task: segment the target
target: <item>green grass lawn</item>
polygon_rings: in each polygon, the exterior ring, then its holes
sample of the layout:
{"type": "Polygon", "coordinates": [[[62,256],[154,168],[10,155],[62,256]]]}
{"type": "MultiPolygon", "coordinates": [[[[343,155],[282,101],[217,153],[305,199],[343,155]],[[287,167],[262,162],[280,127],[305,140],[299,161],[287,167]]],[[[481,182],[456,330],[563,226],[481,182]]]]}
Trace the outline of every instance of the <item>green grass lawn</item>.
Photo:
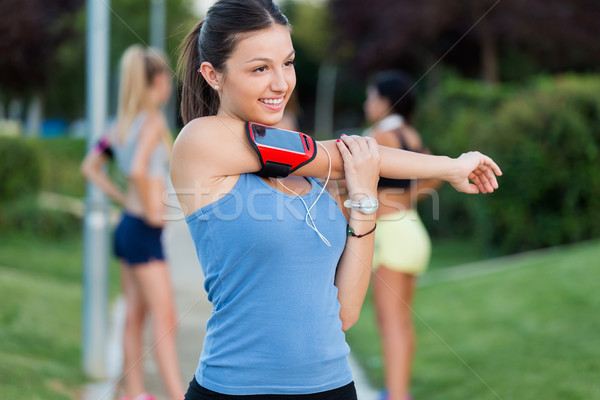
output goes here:
{"type": "MultiPolygon", "coordinates": [[[[81,221],[69,219],[70,223],[65,224],[65,214],[39,209],[38,202],[19,198],[7,214],[21,223],[17,224],[20,228],[2,230],[0,237],[0,399],[74,399],[86,379],[81,369],[82,298],[83,264],[82,260],[81,221]]],[[[85,140],[59,139],[37,139],[30,141],[40,150],[43,191],[81,198],[85,195],[85,182],[79,171],[79,165],[85,154],[85,140]]],[[[109,291],[111,296],[119,292],[118,264],[112,259],[109,270],[109,291]]]]}
{"type": "Polygon", "coordinates": [[[454,266],[469,263],[476,261],[482,260],[488,257],[480,247],[471,245],[472,243],[464,239],[445,239],[443,240],[436,240],[432,246],[432,254],[428,270],[431,271],[454,266]]]}
{"type": "MultiPolygon", "coordinates": [[[[3,235],[0,245],[0,399],[73,399],[86,379],[81,369],[82,249],[81,240],[76,237],[62,241],[57,241],[13,234],[3,235]]],[[[117,291],[118,271],[115,265],[110,266],[111,293],[117,291]]]]}
{"type": "MultiPolygon", "coordinates": [[[[418,345],[413,374],[412,389],[415,398],[449,400],[484,399],[600,399],[600,320],[597,316],[600,305],[599,280],[600,240],[560,249],[474,265],[470,271],[460,270],[455,277],[448,274],[449,270],[430,272],[429,283],[423,278],[424,285],[418,290],[414,311],[418,340],[418,345]],[[446,278],[434,280],[436,272],[446,278]],[[480,271],[482,275],[469,276],[480,271]]],[[[379,343],[371,301],[368,297],[358,324],[348,331],[347,336],[354,353],[366,370],[373,385],[380,388],[383,383],[379,343]]]]}

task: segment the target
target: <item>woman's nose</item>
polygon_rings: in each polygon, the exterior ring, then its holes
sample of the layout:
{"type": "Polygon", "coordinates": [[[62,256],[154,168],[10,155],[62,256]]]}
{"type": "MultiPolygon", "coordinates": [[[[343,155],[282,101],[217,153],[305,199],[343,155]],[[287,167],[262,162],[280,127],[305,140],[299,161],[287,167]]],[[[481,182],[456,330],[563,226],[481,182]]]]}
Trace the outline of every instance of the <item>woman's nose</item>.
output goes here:
{"type": "Polygon", "coordinates": [[[274,70],[271,85],[271,89],[274,91],[281,92],[285,92],[287,91],[289,86],[286,77],[285,73],[283,70],[279,69],[280,70],[274,70]]]}

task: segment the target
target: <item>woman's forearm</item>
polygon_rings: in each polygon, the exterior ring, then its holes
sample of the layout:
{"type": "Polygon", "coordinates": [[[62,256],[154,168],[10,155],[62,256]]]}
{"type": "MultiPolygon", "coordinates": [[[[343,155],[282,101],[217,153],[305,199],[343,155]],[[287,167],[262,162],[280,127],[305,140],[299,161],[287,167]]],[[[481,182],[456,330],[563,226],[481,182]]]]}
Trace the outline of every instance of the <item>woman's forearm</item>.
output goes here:
{"type": "MultiPolygon", "coordinates": [[[[455,168],[455,160],[445,156],[437,156],[417,153],[383,146],[379,146],[380,162],[380,176],[395,179],[419,179],[436,178],[445,180],[452,173],[455,168]]],[[[344,179],[344,169],[343,162],[336,145],[335,140],[318,142],[327,149],[331,159],[331,179],[344,179]]],[[[320,146],[315,160],[299,170],[304,174],[315,174],[309,176],[326,177],[329,165],[329,160],[325,151],[320,146]]]]}
{"type": "Polygon", "coordinates": [[[126,197],[124,192],[105,175],[100,175],[95,179],[91,179],[105,194],[120,205],[124,206],[126,197]]]}
{"type": "Polygon", "coordinates": [[[84,177],[95,185],[113,200],[122,205],[125,203],[125,195],[121,189],[108,177],[104,170],[104,164],[105,162],[101,154],[93,153],[89,153],[82,163],[80,170],[84,177]]]}
{"type": "MultiPolygon", "coordinates": [[[[335,280],[335,284],[338,289],[338,300],[340,304],[340,318],[342,322],[342,328],[345,332],[358,320],[370,281],[374,244],[375,231],[365,236],[360,238],[349,236],[343,253],[338,264],[335,280]]],[[[376,214],[365,215],[353,209],[348,220],[348,225],[358,234],[365,234],[374,228],[376,214]]]]}
{"type": "Polygon", "coordinates": [[[452,173],[455,168],[455,161],[449,157],[445,156],[437,156],[380,146],[380,176],[387,178],[398,179],[425,179],[434,178],[446,180],[452,173]]]}

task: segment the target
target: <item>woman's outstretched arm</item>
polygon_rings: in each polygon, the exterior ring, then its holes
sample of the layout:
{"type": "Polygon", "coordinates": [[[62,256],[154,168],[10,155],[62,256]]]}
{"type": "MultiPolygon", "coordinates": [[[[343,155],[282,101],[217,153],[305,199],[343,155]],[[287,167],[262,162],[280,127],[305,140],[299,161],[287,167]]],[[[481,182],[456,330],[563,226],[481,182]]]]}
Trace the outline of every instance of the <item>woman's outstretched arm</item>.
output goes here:
{"type": "MultiPolygon", "coordinates": [[[[262,168],[259,160],[246,136],[244,122],[230,118],[217,116],[200,118],[189,123],[182,131],[174,144],[171,163],[171,179],[185,214],[211,203],[226,194],[232,187],[240,174],[257,172],[262,168]]],[[[436,156],[421,154],[380,146],[380,175],[389,178],[438,178],[449,182],[458,190],[466,193],[491,192],[498,187],[495,175],[501,175],[501,171],[495,163],[488,157],[476,152],[467,153],[456,159],[443,156],[436,156]]],[[[329,170],[329,157],[320,147],[313,161],[295,171],[293,175],[322,178],[326,178],[329,170]]],[[[327,148],[331,158],[331,179],[345,179],[344,164],[335,140],[318,142],[327,148]]]]}
{"type": "MultiPolygon", "coordinates": [[[[502,174],[501,170],[492,159],[478,152],[472,152],[466,153],[455,159],[445,156],[439,156],[416,153],[408,151],[379,146],[380,162],[380,176],[388,178],[401,179],[418,179],[437,178],[448,182],[458,191],[468,193],[490,193],[499,186],[496,177],[502,174]]],[[[328,169],[328,161],[327,154],[321,150],[314,161],[297,170],[294,174],[299,175],[326,178],[328,169]]],[[[331,179],[344,179],[344,165],[334,140],[318,142],[327,148],[331,157],[332,165],[331,179]]]]}

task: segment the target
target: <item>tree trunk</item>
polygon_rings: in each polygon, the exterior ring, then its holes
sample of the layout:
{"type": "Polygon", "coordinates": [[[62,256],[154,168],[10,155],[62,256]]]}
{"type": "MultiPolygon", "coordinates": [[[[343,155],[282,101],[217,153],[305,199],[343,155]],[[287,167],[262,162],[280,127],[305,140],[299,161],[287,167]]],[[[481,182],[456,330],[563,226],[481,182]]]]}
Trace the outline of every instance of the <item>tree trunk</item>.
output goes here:
{"type": "Polygon", "coordinates": [[[484,82],[491,85],[499,83],[499,76],[498,59],[496,42],[491,31],[486,27],[482,25],[481,36],[481,61],[482,75],[484,82]]]}
{"type": "Polygon", "coordinates": [[[16,98],[11,100],[8,106],[8,113],[7,118],[11,120],[15,120],[22,121],[22,112],[23,104],[21,99],[20,98],[16,98]]]}
{"type": "Polygon", "coordinates": [[[26,126],[26,137],[34,137],[39,136],[41,130],[41,126],[43,111],[43,97],[40,93],[36,93],[30,101],[28,106],[26,126]]]}
{"type": "Polygon", "coordinates": [[[325,135],[329,137],[333,134],[334,124],[334,103],[336,82],[337,70],[336,66],[323,63],[319,68],[315,110],[315,135],[325,135]]]}

